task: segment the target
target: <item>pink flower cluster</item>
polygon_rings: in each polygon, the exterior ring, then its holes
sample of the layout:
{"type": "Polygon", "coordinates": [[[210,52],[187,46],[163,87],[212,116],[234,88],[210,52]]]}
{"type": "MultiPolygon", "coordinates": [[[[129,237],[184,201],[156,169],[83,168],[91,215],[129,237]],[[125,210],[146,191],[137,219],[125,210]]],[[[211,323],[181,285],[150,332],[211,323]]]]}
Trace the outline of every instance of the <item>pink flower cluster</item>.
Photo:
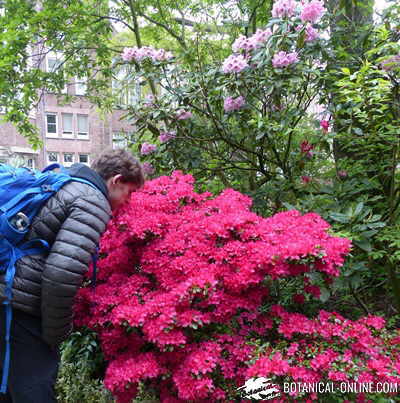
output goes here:
{"type": "Polygon", "coordinates": [[[123,60],[129,62],[133,60],[139,62],[147,58],[153,61],[165,61],[169,60],[174,57],[171,52],[168,52],[163,49],[158,49],[158,50],[148,46],[137,48],[139,47],[128,47],[124,48],[121,56],[123,60]]]}
{"type": "Polygon", "coordinates": [[[275,18],[291,17],[295,15],[295,13],[297,6],[297,2],[293,0],[277,0],[274,4],[272,10],[272,16],[275,18]]]}
{"type": "Polygon", "coordinates": [[[243,96],[238,96],[237,98],[229,97],[225,98],[224,103],[224,110],[227,112],[229,112],[240,109],[241,108],[245,105],[245,100],[243,96]]]}
{"type": "Polygon", "coordinates": [[[247,61],[243,55],[238,55],[232,54],[223,62],[222,71],[225,73],[232,73],[232,72],[236,73],[240,72],[249,66],[247,61]]]}
{"type": "Polygon", "coordinates": [[[176,137],[176,132],[174,131],[170,131],[166,132],[161,132],[160,137],[159,135],[159,140],[161,143],[165,143],[176,137]]]}
{"type": "MultiPolygon", "coordinates": [[[[207,192],[199,194],[193,191],[194,181],[190,175],[175,172],[170,176],[160,177],[146,183],[143,189],[133,194],[130,203],[122,208],[110,223],[101,240],[97,288],[81,288],[74,308],[76,324],[89,326],[97,332],[108,365],[105,382],[119,402],[129,402],[136,396],[138,383],[145,380],[148,386],[157,390],[162,402],[205,401],[229,401],[229,383],[235,385],[235,390],[245,382],[248,363],[255,351],[255,344],[247,344],[250,334],[265,335],[274,325],[270,315],[260,315],[258,310],[270,293],[265,278],[275,279],[302,275],[315,269],[328,278],[337,276],[350,247],[350,240],[331,236],[328,232],[329,225],[315,213],[302,215],[294,210],[277,214],[269,218],[263,218],[250,211],[252,199],[229,188],[216,197],[207,192]]],[[[291,319],[292,327],[278,327],[287,335],[308,329],[291,319]]],[[[276,356],[276,370],[283,374],[290,365],[280,365],[276,356]]]]}
{"type": "Polygon", "coordinates": [[[268,40],[268,39],[272,34],[272,32],[269,28],[265,30],[257,29],[256,33],[250,37],[247,37],[243,35],[239,36],[234,42],[231,49],[235,52],[239,52],[241,50],[245,50],[246,52],[250,51],[259,47],[268,40]]]}
{"type": "Polygon", "coordinates": [[[141,147],[141,154],[144,155],[148,155],[155,152],[157,150],[157,146],[156,145],[145,142],[144,142],[141,147]]]}
{"type": "MultiPolygon", "coordinates": [[[[400,384],[400,346],[398,342],[398,334],[392,334],[384,329],[385,322],[382,317],[370,316],[353,321],[347,319],[335,312],[320,311],[318,317],[314,319],[310,319],[300,314],[287,312],[280,306],[276,305],[270,310],[278,331],[283,337],[280,341],[280,349],[268,347],[260,358],[246,372],[247,378],[261,376],[273,379],[284,374],[287,382],[302,382],[306,383],[321,382],[377,383],[378,382],[400,384]],[[285,339],[287,347],[283,347],[285,339]]],[[[316,400],[317,396],[301,396],[302,401],[308,399],[316,400]]],[[[295,399],[296,393],[290,397],[295,399]]]]}
{"type": "Polygon", "coordinates": [[[176,119],[179,120],[185,120],[190,118],[194,116],[193,115],[192,112],[183,110],[178,110],[176,115],[176,119]]]}
{"type": "Polygon", "coordinates": [[[319,0],[312,0],[304,5],[301,12],[300,17],[303,22],[307,22],[314,23],[318,21],[326,11],[324,7],[323,2],[319,0]]]}
{"type": "Polygon", "coordinates": [[[297,52],[294,52],[288,53],[284,51],[279,51],[279,52],[275,54],[272,60],[272,64],[274,68],[283,68],[288,66],[299,61],[297,52]]]}

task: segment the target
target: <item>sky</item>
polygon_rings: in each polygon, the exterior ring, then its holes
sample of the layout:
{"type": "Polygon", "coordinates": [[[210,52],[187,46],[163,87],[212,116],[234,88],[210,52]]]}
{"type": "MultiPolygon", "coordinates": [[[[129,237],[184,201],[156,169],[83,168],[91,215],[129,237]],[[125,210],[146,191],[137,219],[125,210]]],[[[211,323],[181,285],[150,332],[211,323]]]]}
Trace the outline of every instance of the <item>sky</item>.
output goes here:
{"type": "Polygon", "coordinates": [[[377,11],[381,11],[385,9],[385,7],[387,7],[388,6],[388,2],[385,0],[375,0],[375,7],[377,11]]]}

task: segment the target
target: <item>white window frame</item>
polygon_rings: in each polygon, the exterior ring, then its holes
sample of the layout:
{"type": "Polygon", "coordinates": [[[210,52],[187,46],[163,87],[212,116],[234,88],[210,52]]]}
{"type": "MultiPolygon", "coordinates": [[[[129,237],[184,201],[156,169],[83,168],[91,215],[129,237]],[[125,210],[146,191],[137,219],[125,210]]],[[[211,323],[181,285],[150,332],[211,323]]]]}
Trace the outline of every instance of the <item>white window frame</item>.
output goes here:
{"type": "Polygon", "coordinates": [[[49,59],[55,59],[60,63],[64,62],[63,61],[63,56],[61,53],[53,52],[48,52],[46,56],[46,72],[53,72],[57,71],[58,67],[57,67],[54,69],[50,69],[49,66],[49,59]]]}
{"type": "Polygon", "coordinates": [[[73,164],[74,164],[75,157],[73,152],[64,152],[63,155],[63,163],[62,163],[65,167],[69,167],[73,164]],[[66,156],[68,155],[72,156],[72,161],[66,161],[66,156]]]}
{"type": "Polygon", "coordinates": [[[78,158],[78,162],[84,164],[88,166],[90,166],[90,155],[85,153],[79,153],[78,158]],[[83,157],[83,155],[87,156],[87,162],[81,162],[80,159],[82,155],[83,157]]]}
{"type": "Polygon", "coordinates": [[[81,96],[85,96],[87,93],[87,78],[81,78],[75,77],[75,95],[81,96]]]}
{"type": "Polygon", "coordinates": [[[48,151],[47,154],[47,160],[48,164],[59,163],[59,154],[58,152],[54,152],[48,151]],[[56,161],[51,161],[50,158],[50,154],[52,154],[56,155],[57,159],[56,161]]]}
{"type": "Polygon", "coordinates": [[[53,138],[58,138],[58,117],[57,113],[50,112],[46,112],[45,114],[46,124],[46,137],[53,138]],[[55,119],[56,133],[49,133],[48,130],[48,116],[55,116],[55,119]]]}
{"type": "Polygon", "coordinates": [[[114,149],[123,148],[127,148],[128,146],[128,139],[127,137],[128,135],[129,134],[121,131],[117,132],[113,132],[112,135],[112,148],[114,149]]]}
{"type": "Polygon", "coordinates": [[[74,136],[74,117],[73,113],[62,112],[61,114],[62,128],[62,137],[67,138],[73,138],[74,136]],[[67,131],[67,133],[64,129],[64,116],[66,115],[70,115],[71,117],[71,132],[67,131]]]}
{"type": "Polygon", "coordinates": [[[89,115],[85,114],[77,114],[77,137],[78,139],[89,140],[89,115]],[[80,132],[79,129],[79,116],[85,116],[87,119],[87,132],[80,132]]]}

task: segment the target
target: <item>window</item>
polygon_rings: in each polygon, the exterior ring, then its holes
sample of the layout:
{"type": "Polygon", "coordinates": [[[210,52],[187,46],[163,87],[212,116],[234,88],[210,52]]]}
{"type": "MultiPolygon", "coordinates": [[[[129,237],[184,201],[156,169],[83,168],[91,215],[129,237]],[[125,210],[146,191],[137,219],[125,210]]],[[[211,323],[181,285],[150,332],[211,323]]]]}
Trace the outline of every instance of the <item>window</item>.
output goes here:
{"type": "Polygon", "coordinates": [[[76,78],[75,81],[75,94],[78,95],[85,95],[87,90],[87,87],[86,78],[76,78]]]}
{"type": "Polygon", "coordinates": [[[58,161],[58,153],[56,152],[48,152],[47,154],[48,162],[51,163],[57,163],[58,161]]]}
{"type": "Polygon", "coordinates": [[[64,153],[63,164],[67,167],[71,166],[74,162],[74,154],[72,153],[64,153]]]}
{"type": "Polygon", "coordinates": [[[128,134],[124,132],[114,132],[112,138],[112,145],[113,149],[122,148],[127,148],[128,146],[128,137],[127,139],[128,134]]]}
{"type": "Polygon", "coordinates": [[[83,163],[84,164],[89,165],[89,155],[87,154],[79,154],[79,163],[83,163]]]}
{"type": "Polygon", "coordinates": [[[73,137],[73,114],[67,113],[62,113],[62,129],[63,137],[73,137]]]}
{"type": "Polygon", "coordinates": [[[58,130],[57,129],[57,115],[53,113],[48,113],[47,112],[46,117],[47,137],[57,137],[58,130]]]}
{"type": "Polygon", "coordinates": [[[141,93],[141,86],[138,80],[133,76],[131,71],[126,67],[122,67],[116,74],[114,79],[112,81],[112,85],[113,91],[117,99],[117,103],[120,107],[124,108],[130,105],[134,105],[138,103],[140,99],[141,93]]]}
{"type": "Polygon", "coordinates": [[[88,115],[79,115],[78,113],[77,117],[78,125],[78,137],[81,138],[88,138],[88,115]]]}
{"type": "Polygon", "coordinates": [[[46,59],[47,67],[46,65],[47,72],[54,72],[59,68],[62,63],[62,55],[58,53],[50,52],[49,52],[46,57],[46,59]]]}

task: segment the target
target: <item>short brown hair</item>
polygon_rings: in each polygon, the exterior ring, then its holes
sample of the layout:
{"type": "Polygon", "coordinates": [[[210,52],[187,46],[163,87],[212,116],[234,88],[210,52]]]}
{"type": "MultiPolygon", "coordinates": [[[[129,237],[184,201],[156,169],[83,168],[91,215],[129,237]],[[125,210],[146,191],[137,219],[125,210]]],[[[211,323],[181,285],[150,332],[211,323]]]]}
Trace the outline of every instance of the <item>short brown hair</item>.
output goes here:
{"type": "Polygon", "coordinates": [[[122,175],[122,181],[125,182],[135,183],[140,187],[142,187],[145,181],[142,167],[138,160],[132,155],[132,153],[123,149],[108,149],[101,153],[95,160],[91,166],[105,181],[114,176],[120,174],[122,175]]]}

